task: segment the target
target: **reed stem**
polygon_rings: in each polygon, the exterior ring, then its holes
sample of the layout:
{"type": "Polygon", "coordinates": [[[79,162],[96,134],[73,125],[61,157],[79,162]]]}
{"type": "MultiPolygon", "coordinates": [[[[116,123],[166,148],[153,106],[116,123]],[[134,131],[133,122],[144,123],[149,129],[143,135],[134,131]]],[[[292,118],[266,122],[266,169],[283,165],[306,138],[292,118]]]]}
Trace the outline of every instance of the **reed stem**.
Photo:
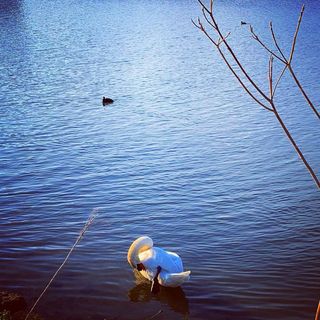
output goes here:
{"type": "Polygon", "coordinates": [[[98,213],[99,209],[95,208],[91,213],[87,221],[84,226],[81,230],[78,237],[77,238],[73,245],[70,249],[65,258],[61,264],[51,278],[29,311],[25,318],[25,320],[27,320],[33,311],[52,283],[67,261],[77,245],[81,240],[91,224],[92,224],[98,213]]]}

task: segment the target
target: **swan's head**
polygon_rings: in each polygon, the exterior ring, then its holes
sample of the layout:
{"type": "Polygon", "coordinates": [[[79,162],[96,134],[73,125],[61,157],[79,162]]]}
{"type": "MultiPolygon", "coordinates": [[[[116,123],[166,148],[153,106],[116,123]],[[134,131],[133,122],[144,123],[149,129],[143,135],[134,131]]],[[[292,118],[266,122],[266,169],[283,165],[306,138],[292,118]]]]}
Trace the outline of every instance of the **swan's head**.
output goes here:
{"type": "Polygon", "coordinates": [[[127,258],[128,261],[131,266],[131,267],[136,268],[137,264],[140,263],[139,254],[140,253],[153,247],[153,242],[151,238],[147,236],[142,236],[135,240],[131,245],[128,251],[127,258]]]}

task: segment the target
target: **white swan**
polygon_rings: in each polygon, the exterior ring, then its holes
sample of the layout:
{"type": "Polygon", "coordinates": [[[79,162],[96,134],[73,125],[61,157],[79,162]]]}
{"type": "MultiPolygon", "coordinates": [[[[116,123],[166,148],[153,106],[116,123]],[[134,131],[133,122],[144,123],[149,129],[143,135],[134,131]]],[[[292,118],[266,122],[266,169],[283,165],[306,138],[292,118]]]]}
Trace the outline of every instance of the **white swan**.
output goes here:
{"type": "Polygon", "coordinates": [[[191,271],[183,271],[183,266],[181,258],[175,253],[163,250],[163,249],[153,246],[153,242],[151,238],[147,236],[142,236],[135,240],[131,245],[128,251],[127,260],[132,267],[138,269],[142,276],[153,282],[154,281],[158,281],[162,285],[168,287],[177,287],[189,279],[191,271]]]}

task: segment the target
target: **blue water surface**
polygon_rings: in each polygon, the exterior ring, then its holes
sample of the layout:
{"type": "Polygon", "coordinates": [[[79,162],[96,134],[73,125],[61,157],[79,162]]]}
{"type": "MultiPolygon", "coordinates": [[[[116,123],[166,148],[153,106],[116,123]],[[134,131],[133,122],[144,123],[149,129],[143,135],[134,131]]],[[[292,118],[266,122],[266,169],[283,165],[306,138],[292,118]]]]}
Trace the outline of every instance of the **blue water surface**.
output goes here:
{"type": "MultiPolygon", "coordinates": [[[[92,210],[99,207],[99,214],[74,252],[37,307],[37,311],[47,319],[149,319],[197,319],[289,320],[313,319],[319,298],[320,285],[320,202],[319,191],[272,114],[258,106],[242,90],[207,39],[190,22],[201,13],[197,1],[145,0],[7,0],[0,3],[0,289],[20,292],[32,304],[61,263],[92,210]],[[186,269],[192,271],[191,279],[181,288],[171,290],[163,287],[158,295],[150,294],[150,283],[136,281],[126,259],[126,252],[132,241],[140,235],[150,235],[156,245],[180,254],[186,269]],[[114,104],[102,107],[102,95],[115,99],[114,104]]],[[[216,13],[223,30],[232,32],[229,40],[240,59],[266,93],[268,88],[268,55],[250,37],[247,25],[241,26],[240,21],[251,23],[268,44],[273,45],[267,24],[272,20],[281,46],[288,55],[302,2],[234,0],[215,2],[216,13]]],[[[276,100],[279,111],[316,173],[320,175],[320,124],[289,77],[285,76],[279,87],[276,100]]],[[[308,0],[297,44],[293,67],[317,107],[320,103],[319,86],[320,2],[308,0]]]]}

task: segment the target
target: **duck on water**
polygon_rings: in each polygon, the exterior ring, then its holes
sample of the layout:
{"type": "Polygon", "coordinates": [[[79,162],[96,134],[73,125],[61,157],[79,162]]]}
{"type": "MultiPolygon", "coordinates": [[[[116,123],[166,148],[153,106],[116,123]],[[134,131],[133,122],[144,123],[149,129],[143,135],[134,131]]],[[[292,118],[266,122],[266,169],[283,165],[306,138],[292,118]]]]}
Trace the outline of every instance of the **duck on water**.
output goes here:
{"type": "Polygon", "coordinates": [[[113,99],[106,97],[103,96],[102,100],[102,104],[105,106],[106,105],[111,104],[115,101],[113,99]]]}

